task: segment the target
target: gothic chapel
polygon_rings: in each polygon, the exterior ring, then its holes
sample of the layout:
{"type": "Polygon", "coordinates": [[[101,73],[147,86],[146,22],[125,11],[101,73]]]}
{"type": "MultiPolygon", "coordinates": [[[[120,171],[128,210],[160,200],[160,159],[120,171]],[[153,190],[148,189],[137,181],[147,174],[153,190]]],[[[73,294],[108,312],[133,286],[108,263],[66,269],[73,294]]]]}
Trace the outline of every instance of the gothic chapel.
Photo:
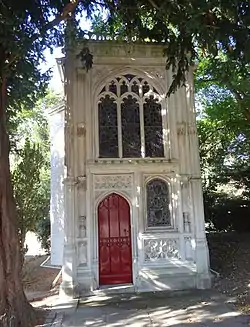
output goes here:
{"type": "Polygon", "coordinates": [[[62,265],[62,292],[73,296],[92,293],[98,289],[124,286],[128,291],[155,291],[210,287],[210,275],[208,251],[204,223],[204,217],[194,105],[192,72],[189,71],[187,84],[168,98],[166,94],[172,80],[172,72],[165,69],[166,59],[163,55],[163,46],[156,44],[130,44],[108,41],[89,40],[87,46],[93,55],[93,67],[87,73],[77,55],[81,49],[67,55],[62,64],[64,77],[66,104],[59,106],[50,112],[51,149],[51,260],[54,265],[62,265]]]}

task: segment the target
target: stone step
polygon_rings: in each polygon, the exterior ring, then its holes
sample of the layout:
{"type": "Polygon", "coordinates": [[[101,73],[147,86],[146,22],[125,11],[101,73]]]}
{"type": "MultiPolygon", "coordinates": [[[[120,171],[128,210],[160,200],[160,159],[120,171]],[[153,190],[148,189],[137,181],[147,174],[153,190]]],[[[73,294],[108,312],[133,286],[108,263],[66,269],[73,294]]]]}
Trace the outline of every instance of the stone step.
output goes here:
{"type": "Polygon", "coordinates": [[[136,292],[135,287],[133,284],[127,284],[125,285],[110,285],[100,286],[100,288],[96,290],[93,291],[94,296],[95,295],[100,295],[98,296],[105,295],[117,294],[126,293],[134,293],[136,292]]]}

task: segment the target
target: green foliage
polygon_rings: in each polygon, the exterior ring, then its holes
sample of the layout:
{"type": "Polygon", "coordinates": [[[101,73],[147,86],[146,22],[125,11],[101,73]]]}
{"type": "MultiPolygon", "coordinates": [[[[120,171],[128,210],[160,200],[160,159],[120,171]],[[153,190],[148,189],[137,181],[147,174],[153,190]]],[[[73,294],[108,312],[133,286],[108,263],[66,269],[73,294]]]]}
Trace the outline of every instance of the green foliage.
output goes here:
{"type": "Polygon", "coordinates": [[[64,44],[64,26],[68,27],[71,40],[76,32],[80,40],[83,34],[79,22],[79,18],[84,13],[93,20],[93,30],[102,33],[125,40],[162,42],[166,47],[166,52],[168,56],[167,67],[172,67],[174,79],[169,91],[175,91],[177,87],[185,82],[185,73],[192,64],[203,54],[209,55],[217,61],[218,52],[223,53],[225,61],[235,61],[239,70],[243,69],[250,61],[249,16],[249,7],[246,1],[237,1],[217,2],[202,0],[182,1],[162,0],[145,0],[133,1],[121,0],[117,2],[106,0],[96,1],[80,0],[76,9],[77,21],[69,24],[58,24],[69,17],[66,10],[69,0],[22,1],[5,0],[1,1],[0,15],[1,29],[0,42],[3,52],[3,67],[7,77],[9,106],[14,111],[20,107],[20,99],[24,102],[34,103],[39,95],[45,91],[45,87],[49,77],[49,71],[43,74],[39,69],[39,63],[43,59],[43,49],[64,44]],[[103,17],[100,12],[105,12],[105,18],[102,23],[103,17]]]}
{"type": "Polygon", "coordinates": [[[69,17],[66,10],[69,0],[21,1],[5,0],[1,2],[0,14],[1,30],[0,40],[1,48],[0,60],[3,64],[3,69],[7,77],[9,106],[14,110],[20,108],[20,100],[34,103],[39,95],[45,91],[45,87],[49,77],[49,71],[43,74],[39,69],[39,63],[43,58],[43,49],[64,45],[64,27],[72,25],[74,30],[70,32],[70,38],[73,38],[76,32],[81,39],[82,33],[78,18],[83,16],[83,12],[94,21],[93,26],[94,31],[108,34],[119,39],[128,40],[161,42],[166,45],[166,52],[168,56],[167,67],[172,67],[174,79],[170,92],[185,82],[185,71],[203,54],[210,55],[217,61],[218,52],[223,53],[225,61],[234,61],[238,68],[243,69],[250,61],[249,16],[249,4],[245,1],[237,1],[217,2],[202,0],[182,1],[162,0],[145,0],[133,1],[121,0],[117,2],[106,0],[96,1],[80,0],[76,9],[77,22],[72,24],[58,24],[69,17]],[[103,16],[101,12],[105,13],[105,18],[103,23],[103,16]]]}
{"type": "MultiPolygon", "coordinates": [[[[192,64],[203,55],[210,55],[213,59],[221,52],[228,62],[228,60],[237,62],[239,69],[243,69],[250,61],[249,16],[249,4],[245,1],[218,1],[194,0],[188,1],[156,0],[144,1],[146,0],[133,1],[121,0],[117,2],[103,0],[97,4],[106,9],[106,14],[107,18],[103,24],[99,16],[95,16],[93,28],[98,33],[102,32],[112,36],[119,34],[118,39],[122,36],[124,40],[145,41],[160,42],[166,44],[167,64],[167,68],[172,67],[174,80],[168,92],[174,92],[177,87],[185,83],[185,73],[192,64]]],[[[83,7],[79,6],[79,10],[85,6],[90,7],[88,1],[80,1],[83,7]]],[[[92,5],[98,3],[93,0],[92,5]]]]}
{"type": "Polygon", "coordinates": [[[19,151],[18,160],[12,172],[12,178],[14,195],[16,203],[18,218],[18,222],[21,245],[23,246],[25,240],[25,236],[28,231],[35,231],[37,222],[48,216],[49,210],[49,201],[50,197],[49,188],[49,179],[48,168],[44,159],[45,159],[40,147],[38,144],[32,144],[29,139],[26,139],[25,143],[22,149],[19,151]]]}
{"type": "Polygon", "coordinates": [[[12,178],[13,188],[17,209],[20,238],[22,249],[26,233],[30,231],[36,232],[41,240],[47,251],[49,248],[49,230],[46,225],[49,220],[50,188],[50,158],[49,133],[46,115],[46,111],[60,101],[60,97],[52,92],[48,92],[47,95],[39,100],[33,110],[28,109],[24,109],[18,112],[13,120],[15,119],[14,130],[12,130],[12,153],[11,157],[12,165],[12,178]]]}
{"type": "Polygon", "coordinates": [[[242,231],[250,230],[249,212],[250,196],[249,190],[250,184],[249,176],[250,168],[250,122],[248,114],[250,108],[248,103],[249,91],[245,89],[245,85],[249,85],[249,66],[247,65],[242,69],[233,61],[224,61],[225,57],[221,55],[216,62],[213,58],[207,58],[201,61],[198,67],[196,75],[197,102],[199,107],[198,127],[200,146],[201,165],[203,182],[206,221],[217,230],[233,230],[242,231]]]}
{"type": "Polygon", "coordinates": [[[38,239],[41,243],[42,248],[45,249],[48,254],[50,250],[50,232],[51,234],[50,225],[50,221],[49,216],[46,217],[43,218],[45,219],[38,220],[38,221],[36,225],[36,232],[38,239]]]}

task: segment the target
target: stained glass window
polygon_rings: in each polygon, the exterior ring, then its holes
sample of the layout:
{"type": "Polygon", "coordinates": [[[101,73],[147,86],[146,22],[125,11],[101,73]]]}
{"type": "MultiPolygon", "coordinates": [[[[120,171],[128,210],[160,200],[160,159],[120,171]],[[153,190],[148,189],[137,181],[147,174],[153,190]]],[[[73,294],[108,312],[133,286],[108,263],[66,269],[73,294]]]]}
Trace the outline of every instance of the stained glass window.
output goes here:
{"type": "Polygon", "coordinates": [[[149,227],[170,226],[171,224],[170,211],[169,207],[170,203],[169,190],[168,184],[164,181],[158,178],[155,178],[147,183],[146,189],[147,195],[146,194],[147,202],[147,226],[149,227]]]}
{"type": "Polygon", "coordinates": [[[121,106],[121,114],[122,136],[122,141],[123,157],[141,157],[141,141],[140,126],[140,122],[139,105],[136,99],[129,95],[128,97],[123,99],[121,106]]]}
{"type": "Polygon", "coordinates": [[[114,100],[114,99],[107,95],[105,97],[101,98],[98,106],[99,116],[99,156],[102,158],[113,158],[118,157],[118,137],[117,114],[117,105],[114,100]]]}
{"type": "Polygon", "coordinates": [[[147,84],[149,83],[145,81],[142,86],[143,95],[148,92],[149,92],[150,88],[149,84],[147,84]]]}
{"type": "Polygon", "coordinates": [[[131,87],[131,91],[136,94],[139,95],[139,86],[136,81],[134,81],[131,87]]]}
{"type": "Polygon", "coordinates": [[[161,110],[161,106],[156,98],[155,100],[153,96],[150,96],[145,102],[143,106],[144,112],[144,120],[145,142],[145,157],[164,157],[163,139],[162,116],[161,110]]]}
{"type": "Polygon", "coordinates": [[[99,157],[104,158],[113,158],[121,156],[126,158],[139,157],[164,157],[163,136],[162,108],[159,100],[159,94],[155,88],[147,81],[141,77],[130,74],[124,74],[110,80],[102,89],[98,106],[99,114],[99,157]],[[144,138],[142,131],[142,124],[144,124],[144,138]],[[118,144],[123,145],[120,150],[118,144]]]}
{"type": "Polygon", "coordinates": [[[124,81],[122,81],[120,88],[120,95],[124,94],[124,93],[128,92],[128,86],[126,82],[124,81]]]}
{"type": "Polygon", "coordinates": [[[115,94],[116,96],[117,94],[117,87],[114,80],[113,79],[109,85],[109,91],[115,94]]]}

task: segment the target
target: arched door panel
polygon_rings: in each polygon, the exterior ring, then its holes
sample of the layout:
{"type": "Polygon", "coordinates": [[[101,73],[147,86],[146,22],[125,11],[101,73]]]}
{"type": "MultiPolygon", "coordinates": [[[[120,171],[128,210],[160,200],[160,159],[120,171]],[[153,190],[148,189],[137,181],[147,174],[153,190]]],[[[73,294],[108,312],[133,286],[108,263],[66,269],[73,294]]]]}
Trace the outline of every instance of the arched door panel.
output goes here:
{"type": "Polygon", "coordinates": [[[99,257],[99,281],[100,285],[123,284],[132,283],[132,262],[131,239],[130,214],[130,208],[128,202],[122,197],[116,194],[111,194],[104,199],[98,206],[99,257]]]}

